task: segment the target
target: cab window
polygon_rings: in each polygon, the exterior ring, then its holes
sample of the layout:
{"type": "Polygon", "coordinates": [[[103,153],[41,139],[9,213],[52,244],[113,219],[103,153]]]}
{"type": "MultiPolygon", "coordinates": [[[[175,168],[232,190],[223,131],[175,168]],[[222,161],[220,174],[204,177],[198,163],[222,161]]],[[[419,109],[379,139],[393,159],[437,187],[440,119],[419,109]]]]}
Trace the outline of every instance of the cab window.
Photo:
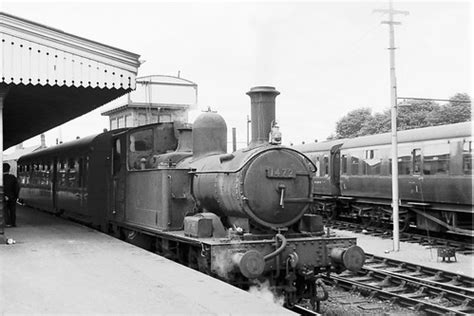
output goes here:
{"type": "Polygon", "coordinates": [[[148,161],[151,156],[153,147],[153,131],[150,127],[150,129],[141,130],[134,132],[129,135],[129,158],[128,165],[130,169],[140,170],[149,167],[149,163],[148,161]]]}
{"type": "Polygon", "coordinates": [[[136,132],[131,134],[130,137],[130,152],[146,152],[151,150],[153,146],[153,142],[152,144],[153,138],[152,129],[147,129],[145,130],[138,131],[136,132]]]}

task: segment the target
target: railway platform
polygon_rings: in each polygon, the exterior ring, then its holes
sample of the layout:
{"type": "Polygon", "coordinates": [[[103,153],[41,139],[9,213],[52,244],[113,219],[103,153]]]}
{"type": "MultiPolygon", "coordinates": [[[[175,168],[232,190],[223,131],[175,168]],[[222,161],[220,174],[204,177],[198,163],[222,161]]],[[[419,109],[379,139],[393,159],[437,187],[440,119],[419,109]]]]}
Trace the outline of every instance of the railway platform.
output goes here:
{"type": "Polygon", "coordinates": [[[424,246],[420,244],[401,241],[398,253],[393,251],[393,240],[390,238],[383,238],[354,232],[331,229],[339,235],[348,236],[357,238],[357,244],[367,253],[382,257],[388,258],[437,269],[463,275],[470,277],[474,277],[474,256],[470,255],[456,254],[456,258],[449,261],[443,261],[438,255],[437,247],[424,246]]]}
{"type": "Polygon", "coordinates": [[[19,314],[135,314],[176,315],[292,315],[293,313],[273,303],[203,274],[99,232],[61,218],[25,207],[19,206],[17,210],[17,221],[18,227],[6,228],[6,237],[15,239],[16,243],[11,245],[0,244],[0,315],[19,314]]]}

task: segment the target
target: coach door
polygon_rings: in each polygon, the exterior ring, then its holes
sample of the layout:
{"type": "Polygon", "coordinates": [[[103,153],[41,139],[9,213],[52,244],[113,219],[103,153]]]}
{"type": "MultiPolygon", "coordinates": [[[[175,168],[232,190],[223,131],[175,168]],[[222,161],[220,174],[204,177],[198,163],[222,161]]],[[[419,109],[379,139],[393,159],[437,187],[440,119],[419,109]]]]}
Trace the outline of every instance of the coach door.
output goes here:
{"type": "Polygon", "coordinates": [[[111,204],[109,218],[116,221],[123,221],[124,219],[125,210],[126,168],[126,134],[122,133],[113,137],[112,162],[111,170],[112,174],[112,185],[111,204]]]}
{"type": "MultiPolygon", "coordinates": [[[[411,151],[411,165],[412,163],[411,170],[412,174],[409,178],[408,183],[409,183],[410,191],[406,196],[410,199],[421,201],[423,197],[422,194],[423,172],[421,148],[416,148],[411,151]]],[[[401,194],[401,198],[405,198],[405,196],[401,194]]]]}
{"type": "Polygon", "coordinates": [[[58,158],[54,157],[52,162],[51,171],[52,172],[51,179],[51,189],[52,207],[53,211],[57,211],[57,183],[58,179],[57,174],[58,170],[57,166],[58,162],[58,158]]]}
{"type": "Polygon", "coordinates": [[[341,167],[340,148],[343,144],[339,144],[332,147],[330,152],[331,156],[331,161],[329,175],[330,173],[331,180],[332,194],[335,195],[340,195],[340,169],[341,167]]]}

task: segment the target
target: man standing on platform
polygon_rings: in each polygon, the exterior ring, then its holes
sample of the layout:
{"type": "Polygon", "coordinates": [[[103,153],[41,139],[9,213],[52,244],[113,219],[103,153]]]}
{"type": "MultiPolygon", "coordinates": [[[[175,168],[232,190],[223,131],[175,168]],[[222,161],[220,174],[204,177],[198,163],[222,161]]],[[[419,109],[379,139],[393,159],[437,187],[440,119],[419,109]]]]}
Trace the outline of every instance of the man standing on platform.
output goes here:
{"type": "Polygon", "coordinates": [[[3,170],[4,192],[4,197],[5,205],[4,203],[5,211],[5,221],[6,227],[12,227],[10,226],[16,227],[16,202],[18,198],[20,188],[17,179],[14,175],[9,174],[10,170],[10,165],[7,163],[3,163],[3,170]]]}

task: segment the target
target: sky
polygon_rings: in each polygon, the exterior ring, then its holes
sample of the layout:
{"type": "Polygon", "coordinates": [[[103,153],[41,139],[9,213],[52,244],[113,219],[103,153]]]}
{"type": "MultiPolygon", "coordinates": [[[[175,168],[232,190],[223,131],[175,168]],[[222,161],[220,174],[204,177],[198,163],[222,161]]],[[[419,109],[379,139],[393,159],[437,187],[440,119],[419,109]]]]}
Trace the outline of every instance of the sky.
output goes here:
{"type": "MultiPolygon", "coordinates": [[[[259,1],[191,1],[187,2],[139,1],[63,1],[59,2],[2,0],[0,10],[4,12],[56,28],[75,35],[139,54],[145,62],[140,66],[138,76],[155,75],[177,75],[179,70],[182,77],[198,84],[199,97],[197,110],[190,114],[190,122],[202,111],[210,107],[222,115],[227,123],[229,139],[232,127],[237,128],[237,139],[240,147],[246,143],[246,119],[250,112],[250,99],[245,93],[252,87],[260,85],[274,86],[281,93],[276,100],[276,115],[283,137],[283,144],[320,141],[335,133],[336,122],[350,111],[362,107],[369,107],[374,112],[380,112],[390,107],[389,55],[387,48],[389,43],[388,26],[380,23],[388,17],[373,10],[388,8],[388,1],[259,1]]],[[[408,16],[396,15],[396,20],[403,23],[395,29],[396,47],[396,65],[398,96],[446,99],[461,91],[473,95],[472,61],[473,47],[472,6],[469,1],[394,1],[395,9],[410,11],[408,16]]],[[[63,141],[98,133],[109,126],[108,118],[100,115],[106,105],[61,126],[61,132],[63,141]]],[[[53,145],[59,136],[59,128],[46,132],[47,145],[53,145]]],[[[39,145],[39,136],[25,142],[25,146],[39,145]]]]}

